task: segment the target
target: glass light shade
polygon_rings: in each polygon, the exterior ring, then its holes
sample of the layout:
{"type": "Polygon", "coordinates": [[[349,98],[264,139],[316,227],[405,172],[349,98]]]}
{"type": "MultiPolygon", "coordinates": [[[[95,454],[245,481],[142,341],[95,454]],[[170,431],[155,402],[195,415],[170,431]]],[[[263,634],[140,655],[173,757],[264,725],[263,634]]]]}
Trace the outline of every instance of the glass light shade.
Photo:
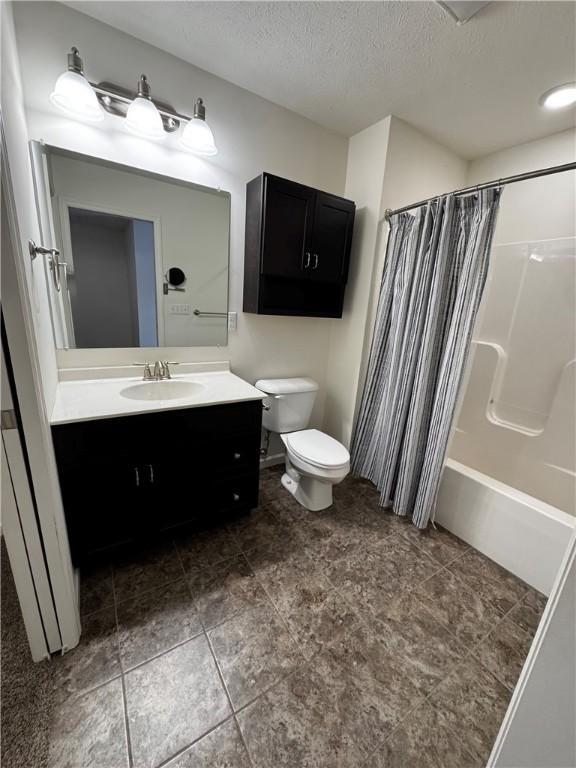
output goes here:
{"type": "Polygon", "coordinates": [[[569,83],[556,87],[545,93],[542,99],[542,105],[548,109],[560,109],[572,105],[576,103],[576,83],[569,83]]]}
{"type": "Polygon", "coordinates": [[[160,139],[166,136],[160,114],[152,101],[142,97],[136,97],[129,107],[127,113],[125,123],[126,128],[135,135],[150,139],[160,139]]]}
{"type": "Polygon", "coordinates": [[[104,120],[104,113],[90,84],[82,74],[70,70],[61,74],[57,79],[54,90],[50,97],[51,102],[70,116],[92,122],[98,122],[104,120]]]}
{"type": "Polygon", "coordinates": [[[185,127],[180,140],[181,145],[187,149],[197,154],[207,156],[212,156],[217,154],[217,149],[211,129],[204,119],[197,118],[193,118],[185,127]]]}

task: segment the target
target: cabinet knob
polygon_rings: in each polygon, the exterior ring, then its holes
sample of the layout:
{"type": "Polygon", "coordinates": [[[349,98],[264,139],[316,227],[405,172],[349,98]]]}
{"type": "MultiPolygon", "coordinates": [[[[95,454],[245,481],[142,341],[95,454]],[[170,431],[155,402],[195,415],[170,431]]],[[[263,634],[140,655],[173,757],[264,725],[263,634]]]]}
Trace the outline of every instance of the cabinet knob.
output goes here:
{"type": "Polygon", "coordinates": [[[234,492],[233,497],[234,502],[238,502],[240,499],[240,498],[239,494],[235,493],[234,492]]]}
{"type": "Polygon", "coordinates": [[[235,460],[239,460],[241,457],[241,453],[235,452],[234,454],[234,458],[235,460]]]}

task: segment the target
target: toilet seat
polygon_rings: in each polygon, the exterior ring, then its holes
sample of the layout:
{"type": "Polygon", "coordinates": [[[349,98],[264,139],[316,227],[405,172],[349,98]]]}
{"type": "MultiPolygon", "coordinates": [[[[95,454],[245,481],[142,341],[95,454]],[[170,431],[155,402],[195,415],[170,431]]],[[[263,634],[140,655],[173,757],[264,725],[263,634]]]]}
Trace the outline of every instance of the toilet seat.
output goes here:
{"type": "Polygon", "coordinates": [[[315,429],[308,429],[282,435],[283,440],[292,455],[306,464],[319,469],[334,470],[348,468],[350,459],[349,451],[339,442],[325,433],[315,429]]]}

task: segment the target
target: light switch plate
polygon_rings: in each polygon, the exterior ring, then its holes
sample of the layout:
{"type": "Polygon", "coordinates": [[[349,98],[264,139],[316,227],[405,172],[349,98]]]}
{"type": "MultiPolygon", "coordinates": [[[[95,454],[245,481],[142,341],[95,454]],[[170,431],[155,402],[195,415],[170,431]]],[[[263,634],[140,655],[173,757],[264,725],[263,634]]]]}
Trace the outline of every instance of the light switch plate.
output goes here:
{"type": "Polygon", "coordinates": [[[231,331],[236,331],[237,329],[237,312],[229,312],[228,315],[228,330],[231,331]]]}
{"type": "Polygon", "coordinates": [[[190,304],[170,304],[169,307],[169,314],[176,315],[190,315],[190,304]]]}

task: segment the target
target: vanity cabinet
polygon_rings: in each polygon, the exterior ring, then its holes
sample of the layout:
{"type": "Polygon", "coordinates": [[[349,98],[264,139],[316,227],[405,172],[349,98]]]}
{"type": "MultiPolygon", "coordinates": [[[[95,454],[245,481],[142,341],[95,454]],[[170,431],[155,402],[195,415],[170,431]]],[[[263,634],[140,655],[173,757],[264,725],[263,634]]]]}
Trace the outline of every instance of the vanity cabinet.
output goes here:
{"type": "Polygon", "coordinates": [[[260,401],[243,402],[73,423],[53,426],[52,430],[61,488],[73,560],[77,564],[100,550],[154,537],[165,531],[186,525],[204,525],[233,514],[247,512],[258,504],[259,462],[262,405],[260,401]]]}
{"type": "Polygon", "coordinates": [[[327,317],[341,317],[350,256],[355,209],[354,202],[265,173],[247,184],[244,286],[244,311],[261,314],[292,315],[327,317]]]}

